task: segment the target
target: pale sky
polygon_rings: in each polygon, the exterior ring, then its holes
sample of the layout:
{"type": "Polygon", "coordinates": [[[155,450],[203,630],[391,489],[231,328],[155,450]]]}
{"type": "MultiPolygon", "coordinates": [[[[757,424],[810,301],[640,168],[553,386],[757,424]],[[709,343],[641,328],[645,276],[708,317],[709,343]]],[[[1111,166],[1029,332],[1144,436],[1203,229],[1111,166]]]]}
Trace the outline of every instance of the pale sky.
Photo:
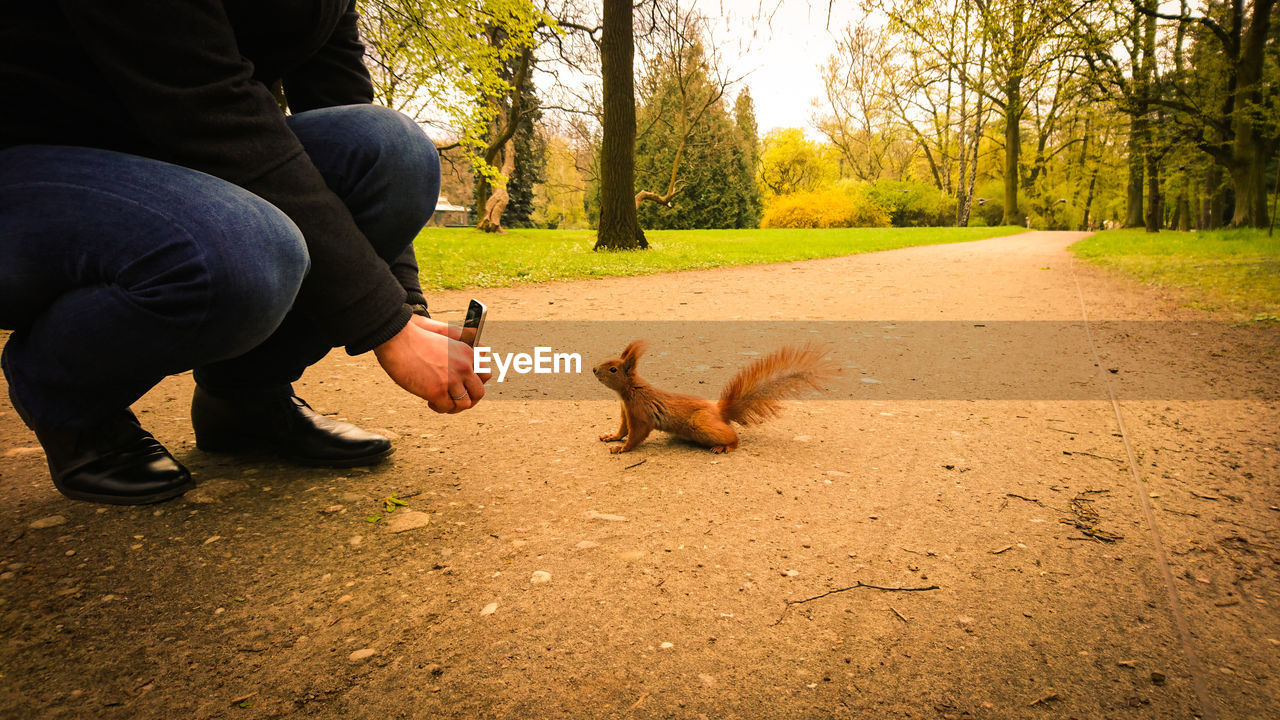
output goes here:
{"type": "Polygon", "coordinates": [[[746,75],[742,83],[749,88],[755,104],[760,136],[774,128],[795,127],[806,129],[811,134],[812,99],[820,96],[822,90],[819,70],[836,47],[834,34],[863,15],[852,0],[735,0],[695,0],[696,7],[712,19],[713,38],[736,76],[746,75]],[[757,14],[765,17],[753,22],[757,14]],[[766,23],[772,14],[772,24],[766,23]]]}

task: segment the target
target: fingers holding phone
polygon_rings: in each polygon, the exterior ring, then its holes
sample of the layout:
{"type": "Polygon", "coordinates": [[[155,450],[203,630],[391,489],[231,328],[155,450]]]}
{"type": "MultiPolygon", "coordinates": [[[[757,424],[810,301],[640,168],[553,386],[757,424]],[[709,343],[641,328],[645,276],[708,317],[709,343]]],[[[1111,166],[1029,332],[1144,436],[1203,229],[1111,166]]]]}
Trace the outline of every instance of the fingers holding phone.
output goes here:
{"type": "Polygon", "coordinates": [[[403,389],[426,400],[433,411],[441,413],[454,413],[473,407],[484,395],[483,378],[475,373],[472,347],[430,328],[426,328],[415,322],[410,322],[393,338],[374,350],[377,358],[386,373],[403,389]]]}

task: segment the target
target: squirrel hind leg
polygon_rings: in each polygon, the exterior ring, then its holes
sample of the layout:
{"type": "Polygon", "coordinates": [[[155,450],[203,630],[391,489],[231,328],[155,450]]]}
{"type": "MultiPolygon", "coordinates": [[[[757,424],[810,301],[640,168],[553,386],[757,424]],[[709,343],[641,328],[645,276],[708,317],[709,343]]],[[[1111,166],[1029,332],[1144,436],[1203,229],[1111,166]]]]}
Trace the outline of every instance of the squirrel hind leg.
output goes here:
{"type": "Polygon", "coordinates": [[[722,454],[730,452],[738,447],[738,442],[736,439],[730,444],[712,446],[711,451],[715,454],[722,454]]]}
{"type": "Polygon", "coordinates": [[[736,431],[728,424],[717,418],[712,420],[698,424],[690,439],[698,443],[711,448],[714,453],[721,454],[737,448],[739,441],[736,431]]]}

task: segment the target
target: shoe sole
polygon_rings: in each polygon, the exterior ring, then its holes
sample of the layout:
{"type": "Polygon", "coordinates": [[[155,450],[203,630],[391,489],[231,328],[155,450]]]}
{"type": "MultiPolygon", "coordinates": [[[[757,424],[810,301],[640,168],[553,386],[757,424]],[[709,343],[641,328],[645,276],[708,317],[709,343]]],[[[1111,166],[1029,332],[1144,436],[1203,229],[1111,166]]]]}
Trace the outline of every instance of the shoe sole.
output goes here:
{"type": "Polygon", "coordinates": [[[53,483],[60,493],[70,499],[87,502],[122,506],[147,505],[162,502],[179,496],[196,487],[195,481],[191,479],[181,485],[168,489],[164,491],[143,496],[123,496],[88,493],[65,488],[56,478],[53,483]]]}
{"type": "Polygon", "coordinates": [[[219,454],[233,454],[261,453],[278,457],[293,463],[309,467],[346,468],[367,466],[379,463],[394,453],[394,446],[371,454],[339,459],[320,459],[294,455],[274,448],[268,443],[254,439],[203,439],[197,438],[196,445],[201,451],[219,454]]]}

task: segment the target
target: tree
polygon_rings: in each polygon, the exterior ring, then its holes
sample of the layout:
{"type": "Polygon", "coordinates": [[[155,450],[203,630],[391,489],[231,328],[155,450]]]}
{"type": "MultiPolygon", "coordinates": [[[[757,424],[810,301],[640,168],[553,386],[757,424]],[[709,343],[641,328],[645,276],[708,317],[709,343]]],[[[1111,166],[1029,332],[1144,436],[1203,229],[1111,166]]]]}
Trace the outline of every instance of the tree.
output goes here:
{"type": "MultiPolygon", "coordinates": [[[[502,232],[503,225],[528,225],[533,183],[538,179],[542,154],[530,146],[536,142],[534,123],[540,117],[539,102],[534,90],[532,48],[525,48],[514,62],[507,63],[500,74],[510,89],[485,99],[496,108],[495,117],[491,120],[482,157],[488,165],[499,161],[501,166],[498,174],[480,173],[476,175],[475,200],[479,229],[489,232],[502,232]]],[[[501,28],[491,27],[488,31],[490,45],[499,46],[508,40],[501,28]]]]}
{"type": "Polygon", "coordinates": [[[735,101],[734,108],[734,117],[736,134],[739,147],[737,175],[737,184],[744,188],[740,214],[734,227],[745,228],[756,227],[760,221],[762,209],[761,197],[756,179],[760,162],[760,144],[753,100],[748,90],[744,88],[735,101]]]}
{"type": "Polygon", "coordinates": [[[894,102],[905,102],[889,78],[895,71],[893,60],[894,53],[885,35],[861,24],[847,27],[837,43],[837,49],[821,70],[824,92],[820,102],[814,104],[823,111],[814,115],[813,125],[839,151],[853,177],[872,183],[889,173],[895,179],[900,176],[903,162],[894,163],[892,158],[899,128],[892,111],[894,102]]]}
{"type": "Polygon", "coordinates": [[[815,191],[830,186],[839,178],[838,168],[830,150],[819,146],[806,138],[802,130],[791,128],[770,131],[764,138],[760,164],[759,177],[761,187],[766,198],[800,192],[815,191]]]}
{"type": "MultiPolygon", "coordinates": [[[[672,182],[673,168],[679,168],[678,184],[672,185],[666,202],[641,202],[646,190],[637,195],[639,217],[644,227],[666,229],[711,228],[737,228],[746,216],[752,215],[751,200],[758,197],[753,174],[749,174],[743,157],[744,149],[736,126],[721,101],[707,109],[696,125],[686,131],[675,124],[655,122],[637,139],[636,154],[637,181],[641,183],[651,180],[666,184],[672,182]]],[[[680,82],[674,75],[665,75],[652,96],[638,110],[642,125],[650,113],[659,113],[670,107],[680,93],[680,82]]]]}
{"type": "Polygon", "coordinates": [[[540,28],[554,30],[555,22],[526,0],[359,0],[360,26],[377,101],[419,121],[434,120],[449,125],[475,172],[492,178],[498,176],[485,137],[501,110],[492,99],[511,92],[512,84],[502,76],[504,67],[522,57],[537,44],[536,31],[540,28]],[[495,31],[504,39],[500,44],[490,42],[495,31]]]}
{"type": "Polygon", "coordinates": [[[1235,206],[1230,223],[1231,227],[1266,227],[1269,221],[1266,170],[1277,145],[1277,115],[1276,48],[1272,22],[1275,0],[1231,0],[1225,3],[1209,2],[1204,15],[1191,15],[1184,4],[1179,15],[1160,13],[1153,2],[1138,9],[1153,21],[1157,18],[1175,21],[1192,39],[1194,53],[1220,58],[1218,65],[1225,73],[1214,78],[1200,69],[1180,75],[1169,96],[1156,99],[1155,103],[1184,115],[1190,121],[1197,145],[1228,171],[1234,193],[1235,206]]]}
{"type": "MultiPolygon", "coordinates": [[[[502,233],[503,229],[501,223],[510,199],[508,183],[515,170],[516,155],[514,134],[526,116],[526,95],[522,91],[528,79],[532,58],[532,48],[527,47],[522,50],[512,82],[508,86],[509,90],[500,95],[490,96],[487,101],[498,109],[490,128],[491,134],[482,156],[484,169],[491,169],[496,158],[501,158],[501,169],[496,173],[481,171],[477,178],[477,204],[481,206],[477,229],[487,232],[502,233]],[[504,97],[509,92],[510,96],[509,104],[504,103],[504,97]]],[[[496,45],[503,42],[495,36],[490,42],[496,45]]],[[[491,36],[500,35],[498,31],[490,29],[491,36]]]]}
{"type": "Polygon", "coordinates": [[[633,17],[631,0],[604,0],[600,47],[603,103],[600,181],[601,213],[595,249],[647,249],[648,243],[639,225],[634,198],[634,156],[636,131],[633,65],[634,59],[633,17]]]}
{"type": "Polygon", "coordinates": [[[585,194],[586,179],[581,169],[582,156],[590,156],[590,149],[577,147],[571,139],[545,130],[545,139],[542,144],[545,150],[543,181],[534,186],[535,199],[532,220],[539,225],[552,228],[586,227],[585,194]]]}
{"type": "Polygon", "coordinates": [[[728,87],[733,83],[718,61],[714,49],[708,54],[706,41],[708,37],[705,18],[696,12],[682,9],[678,0],[663,0],[653,3],[650,14],[654,20],[649,42],[654,54],[647,63],[641,82],[640,93],[644,106],[638,133],[641,138],[655,132],[670,138],[674,151],[668,157],[669,169],[661,179],[652,174],[640,178],[646,181],[658,180],[657,184],[644,186],[635,196],[637,210],[646,201],[668,206],[688,181],[681,175],[687,166],[685,155],[695,134],[705,134],[709,127],[721,121],[725,115],[722,100],[728,87]]]}

